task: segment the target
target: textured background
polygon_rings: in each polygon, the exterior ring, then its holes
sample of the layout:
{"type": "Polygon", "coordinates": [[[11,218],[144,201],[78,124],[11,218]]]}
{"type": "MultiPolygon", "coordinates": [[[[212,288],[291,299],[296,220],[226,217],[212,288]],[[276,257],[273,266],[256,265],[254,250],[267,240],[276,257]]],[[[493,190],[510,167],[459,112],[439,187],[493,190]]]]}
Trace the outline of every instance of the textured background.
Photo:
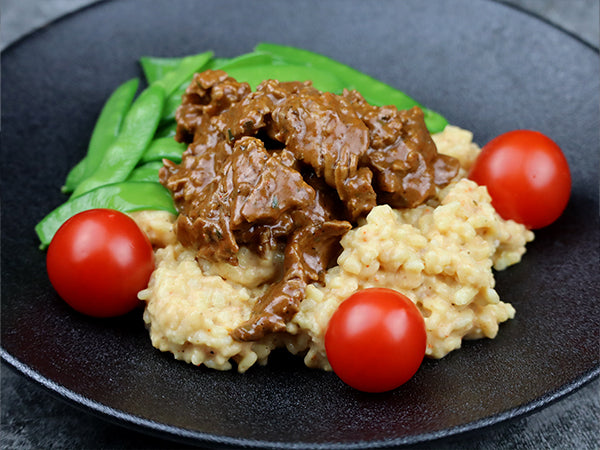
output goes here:
{"type": "MultiPolygon", "coordinates": [[[[101,448],[124,449],[142,448],[153,449],[184,448],[183,446],[130,431],[78,410],[51,395],[2,364],[0,402],[0,449],[70,448],[89,449],[101,448]]],[[[533,414],[478,431],[431,443],[412,447],[420,449],[440,449],[444,450],[470,448],[475,449],[598,449],[600,432],[600,381],[596,380],[573,394],[533,414]]],[[[4,48],[28,33],[71,11],[94,2],[93,0],[0,0],[0,48],[4,48]]],[[[600,25],[599,0],[511,0],[505,2],[539,15],[595,47],[599,46],[599,29],[600,25]]]]}

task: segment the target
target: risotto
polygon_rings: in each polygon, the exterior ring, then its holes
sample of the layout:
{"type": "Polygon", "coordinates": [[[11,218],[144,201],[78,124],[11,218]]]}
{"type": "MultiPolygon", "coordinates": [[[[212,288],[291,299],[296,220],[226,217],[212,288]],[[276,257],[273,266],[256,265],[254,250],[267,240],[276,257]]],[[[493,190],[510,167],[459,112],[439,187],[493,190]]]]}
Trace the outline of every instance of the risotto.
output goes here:
{"type": "Polygon", "coordinates": [[[153,346],[162,351],[171,352],[176,359],[221,370],[236,369],[242,373],[256,363],[265,364],[272,349],[284,347],[292,353],[303,355],[306,366],[330,370],[324,347],[324,336],[330,318],[341,302],[355,292],[368,287],[387,287],[403,293],[415,303],[424,317],[427,333],[427,357],[439,358],[460,347],[463,339],[493,338],[498,334],[499,324],[515,316],[515,308],[501,300],[495,289],[493,270],[501,270],[520,261],[527,243],[533,239],[533,233],[515,222],[503,220],[494,210],[486,189],[464,177],[479,152],[470,132],[448,125],[444,131],[433,136],[438,152],[456,158],[460,164],[458,175],[424,204],[411,208],[393,208],[386,204],[376,206],[340,239],[342,250],[335,265],[327,270],[322,281],[308,284],[297,312],[286,324],[285,330],[266,334],[258,340],[238,340],[231,332],[250,319],[258,301],[283,269],[283,254],[277,250],[270,250],[260,255],[241,245],[236,264],[199,259],[195,250],[185,247],[178,241],[175,231],[176,217],[167,213],[144,211],[132,215],[149,237],[155,249],[156,267],[148,287],[138,295],[146,304],[144,318],[153,346]]]}

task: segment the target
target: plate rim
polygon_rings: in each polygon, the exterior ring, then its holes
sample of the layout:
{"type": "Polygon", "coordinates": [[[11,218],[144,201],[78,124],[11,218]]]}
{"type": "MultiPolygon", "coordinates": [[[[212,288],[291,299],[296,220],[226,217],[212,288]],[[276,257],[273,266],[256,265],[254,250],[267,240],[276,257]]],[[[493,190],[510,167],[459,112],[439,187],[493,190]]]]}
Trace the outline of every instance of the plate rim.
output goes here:
{"type": "Polygon", "coordinates": [[[600,364],[556,390],[539,397],[529,402],[493,415],[446,429],[382,441],[325,442],[321,443],[299,442],[282,442],[243,438],[238,438],[184,429],[173,425],[167,425],[124,412],[77,393],[42,375],[14,356],[0,346],[0,359],[10,367],[54,396],[74,406],[89,412],[102,419],[130,429],[183,443],[207,443],[232,446],[233,445],[257,448],[290,449],[357,449],[380,448],[398,445],[418,444],[486,428],[505,421],[531,414],[577,391],[600,377],[600,364]]]}

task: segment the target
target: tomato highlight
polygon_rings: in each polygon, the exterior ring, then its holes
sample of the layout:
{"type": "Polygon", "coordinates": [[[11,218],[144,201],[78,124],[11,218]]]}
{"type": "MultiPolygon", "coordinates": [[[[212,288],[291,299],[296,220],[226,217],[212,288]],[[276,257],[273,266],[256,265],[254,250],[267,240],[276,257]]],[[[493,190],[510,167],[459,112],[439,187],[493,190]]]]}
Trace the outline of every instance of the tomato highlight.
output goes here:
{"type": "Polygon", "coordinates": [[[92,209],[77,214],[65,222],[56,233],[49,246],[46,260],[48,276],[54,288],[63,300],[76,310],[84,314],[96,317],[114,317],[128,313],[140,304],[136,294],[146,287],[154,268],[154,257],[152,247],[147,237],[130,217],[123,213],[108,209],[92,209]]]}
{"type": "Polygon", "coordinates": [[[492,204],[501,217],[507,220],[513,220],[524,225],[530,229],[538,229],[549,225],[560,217],[567,205],[571,191],[571,176],[567,160],[558,145],[548,137],[536,131],[526,130],[514,130],[498,136],[485,145],[470,171],[469,178],[480,185],[485,185],[492,199],[492,204]]]}
{"type": "Polygon", "coordinates": [[[408,381],[417,371],[421,364],[425,354],[427,338],[424,319],[416,306],[409,298],[394,290],[382,288],[369,288],[357,292],[341,303],[331,318],[325,336],[326,354],[334,372],[349,386],[362,391],[375,393],[393,390],[408,381]]]}

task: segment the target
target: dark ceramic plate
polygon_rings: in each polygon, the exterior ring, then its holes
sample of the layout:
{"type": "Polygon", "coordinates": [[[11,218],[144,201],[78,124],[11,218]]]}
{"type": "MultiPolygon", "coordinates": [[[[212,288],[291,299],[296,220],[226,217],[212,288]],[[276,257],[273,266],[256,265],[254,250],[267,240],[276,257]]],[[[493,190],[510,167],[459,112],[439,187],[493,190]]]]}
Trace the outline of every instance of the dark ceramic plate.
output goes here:
{"type": "Polygon", "coordinates": [[[481,427],[533,410],[575,389],[599,374],[598,222],[599,112],[598,52],[543,22],[500,4],[484,1],[301,1],[152,1],[123,0],[101,3],[62,20],[7,49],[2,60],[2,358],[18,370],[59,395],[117,422],[170,438],[207,444],[285,447],[374,447],[422,441],[481,427]],[[497,288],[503,299],[516,305],[517,318],[501,326],[498,339],[470,342],[440,361],[426,361],[414,379],[394,392],[368,396],[344,386],[333,374],[304,369],[301,359],[278,353],[267,367],[255,368],[244,374],[216,372],[181,363],[151,347],[139,311],[118,320],[97,321],[74,313],[56,297],[46,277],[43,252],[38,251],[34,224],[64,199],[59,189],[68,169],[82,156],[98,111],[109,93],[122,81],[141,74],[136,60],[143,55],[178,56],[213,48],[217,55],[233,56],[250,50],[260,40],[306,47],[344,61],[406,91],[459,126],[472,130],[479,144],[506,130],[531,127],[552,136],[565,151],[573,172],[573,197],[562,219],[537,235],[522,263],[497,275],[497,288]]]}

